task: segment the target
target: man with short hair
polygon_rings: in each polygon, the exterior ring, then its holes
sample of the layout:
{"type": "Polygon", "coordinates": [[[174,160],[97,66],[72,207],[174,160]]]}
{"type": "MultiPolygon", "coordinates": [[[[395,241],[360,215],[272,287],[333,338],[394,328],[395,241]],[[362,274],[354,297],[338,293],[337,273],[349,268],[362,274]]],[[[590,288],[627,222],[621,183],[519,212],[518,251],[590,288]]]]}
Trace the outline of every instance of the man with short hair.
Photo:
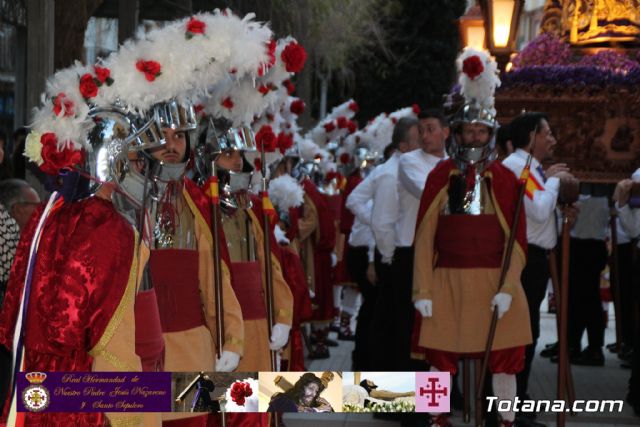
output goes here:
{"type": "Polygon", "coordinates": [[[556,208],[561,178],[572,178],[565,163],[558,163],[550,166],[544,171],[541,163],[551,159],[556,142],[548,123],[546,113],[528,112],[519,115],[510,124],[510,141],[515,151],[503,161],[503,165],[513,171],[516,176],[521,176],[529,155],[531,155],[530,175],[524,200],[524,205],[527,223],[527,261],[520,277],[528,302],[533,342],[525,348],[525,367],[517,376],[518,396],[522,399],[529,399],[527,392],[529,375],[540,329],[540,305],[544,298],[550,276],[549,265],[549,253],[556,246],[557,238],[555,209],[556,208]]]}
{"type": "MultiPolygon", "coordinates": [[[[395,229],[396,237],[392,274],[394,279],[393,292],[389,292],[388,313],[392,318],[391,323],[397,326],[397,332],[391,336],[395,339],[390,346],[394,351],[393,369],[403,370],[413,370],[411,359],[411,332],[415,311],[411,302],[415,229],[420,202],[428,174],[441,161],[446,157],[445,142],[449,135],[448,123],[442,112],[436,108],[420,112],[418,116],[421,144],[420,148],[403,154],[399,157],[398,178],[396,185],[398,198],[398,212],[395,229]]],[[[420,366],[414,368],[420,370],[420,366]]]]}
{"type": "Polygon", "coordinates": [[[32,186],[24,180],[15,178],[0,181],[0,202],[15,220],[20,228],[22,230],[27,223],[33,212],[41,202],[38,194],[32,186]]]}

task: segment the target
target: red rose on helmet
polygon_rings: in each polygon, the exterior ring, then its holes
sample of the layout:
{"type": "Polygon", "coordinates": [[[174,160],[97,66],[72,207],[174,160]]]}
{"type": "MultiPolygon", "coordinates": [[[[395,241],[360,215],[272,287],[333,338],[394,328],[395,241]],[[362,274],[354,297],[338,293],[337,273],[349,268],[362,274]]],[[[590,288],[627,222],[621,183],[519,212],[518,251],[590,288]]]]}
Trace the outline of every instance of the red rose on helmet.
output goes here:
{"type": "Polygon", "coordinates": [[[110,71],[108,68],[96,66],[95,65],[94,69],[96,76],[97,79],[99,83],[98,86],[102,84],[107,84],[105,85],[109,86],[113,83],[113,79],[110,76],[110,71]]]}
{"type": "Polygon", "coordinates": [[[292,41],[285,47],[281,54],[281,59],[285,64],[285,68],[287,72],[292,72],[297,73],[303,69],[307,54],[305,50],[302,46],[297,43],[292,41]]]}
{"type": "Polygon", "coordinates": [[[234,104],[231,98],[232,97],[226,97],[221,101],[221,105],[226,108],[230,110],[234,107],[234,104]]]}
{"type": "Polygon", "coordinates": [[[270,125],[263,125],[257,133],[256,132],[255,138],[258,151],[270,152],[274,152],[276,148],[277,144],[277,139],[270,125]]]}
{"type": "Polygon", "coordinates": [[[41,154],[43,162],[39,167],[44,172],[51,175],[57,175],[61,169],[72,169],[76,165],[81,166],[84,161],[84,152],[80,150],[75,150],[69,146],[68,146],[61,150],[58,150],[58,141],[56,135],[53,133],[46,133],[41,136],[42,149],[41,154]]]}
{"type": "Polygon", "coordinates": [[[357,128],[357,126],[355,122],[351,120],[350,119],[347,125],[347,129],[348,127],[349,134],[356,132],[357,128]]]}
{"type": "Polygon", "coordinates": [[[335,130],[336,127],[334,123],[333,122],[329,122],[323,125],[323,126],[326,132],[326,133],[330,133],[335,130]]]}
{"type": "Polygon", "coordinates": [[[278,134],[277,143],[279,151],[283,154],[289,149],[293,146],[294,141],[293,140],[293,135],[289,133],[281,132],[278,134]]]}
{"type": "Polygon", "coordinates": [[[299,115],[303,114],[305,109],[305,105],[304,101],[300,99],[295,99],[290,105],[290,111],[294,114],[299,115]]]}
{"type": "Polygon", "coordinates": [[[98,87],[92,75],[87,73],[80,78],[79,87],[80,93],[82,94],[83,98],[87,99],[95,97],[98,93],[98,87]]]}
{"type": "Polygon", "coordinates": [[[467,58],[463,61],[463,66],[462,71],[472,80],[479,75],[484,71],[484,66],[479,56],[474,55],[467,58]]]}
{"type": "Polygon", "coordinates": [[[154,81],[157,77],[161,75],[161,66],[159,62],[153,61],[138,60],[136,63],[136,67],[138,71],[144,73],[146,80],[150,82],[154,81]]]}
{"type": "Polygon", "coordinates": [[[348,124],[348,120],[345,116],[341,116],[339,117],[338,117],[336,122],[339,129],[343,129],[347,128],[348,124]]]}
{"type": "Polygon", "coordinates": [[[192,18],[188,21],[186,29],[187,29],[186,34],[185,34],[188,40],[197,34],[204,34],[206,26],[204,22],[199,20],[194,17],[190,17],[192,18]]]}
{"type": "Polygon", "coordinates": [[[341,164],[346,164],[350,163],[351,159],[351,157],[348,153],[344,152],[346,153],[342,153],[339,158],[341,164]]]}
{"type": "Polygon", "coordinates": [[[60,116],[61,113],[64,112],[64,117],[74,116],[74,106],[73,102],[66,97],[65,93],[61,92],[56,96],[52,98],[53,108],[53,112],[56,116],[60,116]]]}
{"type": "Polygon", "coordinates": [[[413,103],[415,104],[412,104],[412,111],[417,115],[419,114],[421,110],[419,105],[417,103],[413,103]]]}
{"type": "Polygon", "coordinates": [[[292,95],[295,91],[295,86],[290,80],[286,80],[283,84],[287,91],[288,95],[292,95]]]}
{"type": "Polygon", "coordinates": [[[355,113],[356,113],[359,111],[359,107],[357,103],[354,101],[353,101],[349,103],[348,108],[355,113]]]}

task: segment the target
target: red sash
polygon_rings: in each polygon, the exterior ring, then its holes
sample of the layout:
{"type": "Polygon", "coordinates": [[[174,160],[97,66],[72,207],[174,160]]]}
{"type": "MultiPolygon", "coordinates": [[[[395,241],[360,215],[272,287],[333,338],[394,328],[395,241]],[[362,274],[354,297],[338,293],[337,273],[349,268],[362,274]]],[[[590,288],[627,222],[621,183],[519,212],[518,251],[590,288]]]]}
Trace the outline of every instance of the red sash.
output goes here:
{"type": "Polygon", "coordinates": [[[143,371],[163,371],[164,355],[164,343],[157,299],[155,289],[141,291],[136,295],[135,308],[135,327],[136,353],[141,359],[143,371]]]}
{"type": "Polygon", "coordinates": [[[262,275],[259,261],[251,262],[231,262],[231,283],[239,302],[244,320],[251,320],[266,319],[267,317],[264,291],[262,287],[262,275]]]}
{"type": "Polygon", "coordinates": [[[160,319],[163,332],[177,332],[191,329],[205,324],[200,296],[198,272],[199,268],[197,251],[180,249],[151,250],[149,262],[152,281],[157,297],[160,319]]]}
{"type": "Polygon", "coordinates": [[[436,267],[451,268],[500,268],[504,251],[505,237],[496,215],[485,214],[481,215],[439,215],[435,238],[435,247],[438,255],[436,267]]]}

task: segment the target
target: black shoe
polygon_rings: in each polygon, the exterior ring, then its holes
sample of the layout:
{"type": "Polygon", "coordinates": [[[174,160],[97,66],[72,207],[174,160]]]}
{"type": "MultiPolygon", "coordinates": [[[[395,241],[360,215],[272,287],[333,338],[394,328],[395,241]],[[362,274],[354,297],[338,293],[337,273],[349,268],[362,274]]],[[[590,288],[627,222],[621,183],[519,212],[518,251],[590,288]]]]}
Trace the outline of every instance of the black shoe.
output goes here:
{"type": "Polygon", "coordinates": [[[308,357],[310,359],[326,359],[330,357],[330,355],[329,351],[327,347],[321,344],[317,344],[312,350],[309,354],[308,357]]]}
{"type": "Polygon", "coordinates": [[[348,341],[355,341],[355,334],[352,333],[351,330],[347,329],[343,331],[341,331],[339,332],[338,337],[339,340],[348,341]]]}
{"type": "Polygon", "coordinates": [[[325,338],[324,343],[326,346],[331,347],[338,347],[339,345],[340,344],[336,341],[328,338],[325,338]]]}
{"type": "Polygon", "coordinates": [[[555,343],[554,344],[550,344],[544,347],[546,348],[540,352],[540,356],[543,357],[547,358],[552,357],[557,355],[558,351],[558,345],[559,344],[555,343]]]}
{"type": "MultiPolygon", "coordinates": [[[[581,352],[578,350],[569,349],[569,362],[572,363],[581,356],[581,352]]],[[[559,357],[558,353],[550,358],[551,363],[558,363],[559,357]]]]}
{"type": "Polygon", "coordinates": [[[630,362],[632,359],[633,354],[633,350],[629,350],[625,351],[623,350],[618,353],[618,359],[619,359],[625,362],[630,362]]]}
{"type": "Polygon", "coordinates": [[[615,343],[611,343],[607,345],[606,344],[606,349],[610,351],[612,353],[617,353],[618,351],[618,346],[617,342],[613,342],[615,343]]]}
{"type": "Polygon", "coordinates": [[[558,342],[556,342],[552,343],[546,344],[544,348],[546,349],[556,347],[558,346],[558,342]]]}
{"type": "Polygon", "coordinates": [[[601,348],[591,348],[587,347],[580,355],[580,356],[571,360],[572,364],[584,366],[604,366],[605,359],[601,348]]]}

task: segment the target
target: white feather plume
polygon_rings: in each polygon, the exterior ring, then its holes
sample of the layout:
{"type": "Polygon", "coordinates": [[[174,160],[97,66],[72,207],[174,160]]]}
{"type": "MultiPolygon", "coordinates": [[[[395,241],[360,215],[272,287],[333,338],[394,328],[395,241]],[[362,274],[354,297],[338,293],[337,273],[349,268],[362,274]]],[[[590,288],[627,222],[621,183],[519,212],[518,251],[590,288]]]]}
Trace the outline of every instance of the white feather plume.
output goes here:
{"type": "Polygon", "coordinates": [[[274,205],[281,211],[287,211],[292,208],[302,205],[303,201],[304,190],[295,179],[288,175],[282,175],[269,182],[269,196],[274,205]]]}
{"type": "Polygon", "coordinates": [[[494,94],[496,89],[501,83],[499,77],[497,64],[486,51],[477,50],[470,47],[466,47],[457,59],[456,63],[459,74],[459,83],[461,87],[461,93],[467,103],[473,103],[488,110],[495,115],[494,100],[494,94]],[[476,76],[470,76],[463,71],[464,62],[473,56],[477,56],[482,64],[483,70],[476,76]]]}

